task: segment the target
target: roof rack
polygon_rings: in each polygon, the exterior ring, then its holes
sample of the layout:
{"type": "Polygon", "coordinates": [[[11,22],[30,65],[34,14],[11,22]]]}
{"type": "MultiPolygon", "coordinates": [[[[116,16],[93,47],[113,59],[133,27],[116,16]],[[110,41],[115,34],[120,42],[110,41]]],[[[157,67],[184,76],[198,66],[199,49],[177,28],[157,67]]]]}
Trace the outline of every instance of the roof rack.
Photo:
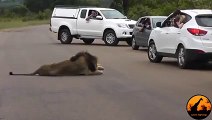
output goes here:
{"type": "Polygon", "coordinates": [[[80,6],[66,5],[56,5],[55,8],[69,8],[70,10],[70,8],[74,9],[81,8],[89,8],[90,7],[97,8],[99,7],[93,6],[80,6]]]}

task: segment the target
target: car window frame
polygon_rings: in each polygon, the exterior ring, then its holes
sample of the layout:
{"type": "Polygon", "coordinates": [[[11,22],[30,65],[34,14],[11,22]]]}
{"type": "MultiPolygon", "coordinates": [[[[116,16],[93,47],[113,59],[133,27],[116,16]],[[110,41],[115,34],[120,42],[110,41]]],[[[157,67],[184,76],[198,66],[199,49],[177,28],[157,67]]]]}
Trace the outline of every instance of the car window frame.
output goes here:
{"type": "MultiPolygon", "coordinates": [[[[91,14],[93,10],[94,11],[98,13],[97,14],[96,16],[101,16],[103,19],[103,17],[99,11],[92,9],[90,9],[86,12],[88,12],[88,16],[87,14],[88,18],[91,14]]],[[[97,17],[93,18],[91,18],[89,19],[96,20],[100,20],[95,18],[97,17]]]]}
{"type": "MultiPolygon", "coordinates": [[[[171,13],[166,20],[162,23],[161,28],[166,27],[173,27],[178,28],[176,27],[172,24],[173,21],[172,21],[174,17],[175,17],[177,16],[173,14],[175,13],[171,13]],[[171,25],[166,25],[166,24],[170,24],[171,25]],[[168,23],[169,21],[170,23],[168,23]]],[[[186,22],[183,24],[185,24],[191,20],[192,18],[190,15],[183,12],[178,13],[181,15],[185,15],[186,17],[186,22]]]]}
{"type": "Polygon", "coordinates": [[[84,19],[83,18],[85,19],[88,11],[87,9],[86,9],[82,9],[80,14],[80,18],[84,19]],[[82,11],[86,11],[84,16],[82,18],[82,11]]]}

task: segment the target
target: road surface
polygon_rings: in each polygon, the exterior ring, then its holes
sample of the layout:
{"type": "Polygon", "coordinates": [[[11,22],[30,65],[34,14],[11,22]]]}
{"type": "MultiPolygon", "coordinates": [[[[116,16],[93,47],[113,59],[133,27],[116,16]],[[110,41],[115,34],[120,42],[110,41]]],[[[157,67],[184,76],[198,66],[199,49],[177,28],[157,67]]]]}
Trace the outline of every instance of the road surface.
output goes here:
{"type": "MultiPolygon", "coordinates": [[[[103,41],[96,40],[93,45],[84,45],[82,41],[77,40],[73,40],[73,44],[65,45],[56,40],[56,34],[51,33],[48,29],[48,25],[37,26],[13,29],[5,30],[0,32],[0,119],[5,120],[194,120],[187,114],[186,107],[187,101],[194,95],[199,94],[206,95],[212,102],[212,65],[207,65],[206,67],[198,66],[193,69],[187,70],[178,69],[176,59],[165,59],[159,64],[150,63],[147,57],[146,49],[141,49],[137,51],[133,51],[125,42],[120,42],[118,47],[109,47],[104,45],[103,41]],[[29,73],[37,69],[40,65],[58,62],[69,58],[73,55],[80,51],[85,51],[85,50],[99,57],[99,61],[105,68],[104,74],[96,76],[43,77],[39,76],[8,76],[10,70],[17,73],[29,73]]],[[[206,120],[211,120],[212,116],[211,114],[206,120]]]]}

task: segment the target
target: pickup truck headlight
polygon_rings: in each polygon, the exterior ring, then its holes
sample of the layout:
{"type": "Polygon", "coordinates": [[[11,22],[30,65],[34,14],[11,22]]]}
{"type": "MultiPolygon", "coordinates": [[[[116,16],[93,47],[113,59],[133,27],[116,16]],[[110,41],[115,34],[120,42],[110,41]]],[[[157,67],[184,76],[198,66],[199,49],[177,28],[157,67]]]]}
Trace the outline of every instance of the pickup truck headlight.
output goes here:
{"type": "Polygon", "coordinates": [[[129,27],[125,24],[122,24],[121,23],[117,24],[117,26],[122,28],[126,28],[129,27]]]}

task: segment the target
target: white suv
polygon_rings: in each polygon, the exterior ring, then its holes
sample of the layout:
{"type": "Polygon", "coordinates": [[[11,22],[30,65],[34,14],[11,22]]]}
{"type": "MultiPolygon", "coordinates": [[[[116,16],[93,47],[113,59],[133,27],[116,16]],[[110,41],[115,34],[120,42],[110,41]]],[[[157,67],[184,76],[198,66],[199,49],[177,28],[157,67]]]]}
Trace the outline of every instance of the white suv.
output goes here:
{"type": "Polygon", "coordinates": [[[178,10],[169,15],[169,17],[163,22],[158,22],[157,24],[157,28],[152,31],[149,38],[148,43],[148,57],[151,62],[156,62],[154,63],[161,62],[161,61],[163,57],[174,57],[178,59],[178,64],[180,68],[186,68],[190,66],[192,61],[202,61],[206,62],[212,58],[212,10],[199,9],[195,9],[193,10],[178,10]],[[176,16],[180,16],[178,15],[185,16],[185,20],[183,22],[184,26],[183,24],[182,28],[177,28],[175,25],[175,20],[176,16]]]}

